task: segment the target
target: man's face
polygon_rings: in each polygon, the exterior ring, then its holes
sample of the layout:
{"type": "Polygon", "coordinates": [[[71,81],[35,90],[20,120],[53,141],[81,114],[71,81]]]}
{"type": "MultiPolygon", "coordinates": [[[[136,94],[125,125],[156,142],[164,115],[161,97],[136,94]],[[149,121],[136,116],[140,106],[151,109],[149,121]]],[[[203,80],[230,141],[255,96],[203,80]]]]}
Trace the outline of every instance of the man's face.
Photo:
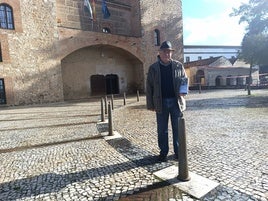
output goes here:
{"type": "Polygon", "coordinates": [[[170,62],[171,60],[173,51],[168,49],[162,49],[164,50],[160,50],[159,53],[160,58],[163,63],[165,63],[165,64],[170,62]]]}

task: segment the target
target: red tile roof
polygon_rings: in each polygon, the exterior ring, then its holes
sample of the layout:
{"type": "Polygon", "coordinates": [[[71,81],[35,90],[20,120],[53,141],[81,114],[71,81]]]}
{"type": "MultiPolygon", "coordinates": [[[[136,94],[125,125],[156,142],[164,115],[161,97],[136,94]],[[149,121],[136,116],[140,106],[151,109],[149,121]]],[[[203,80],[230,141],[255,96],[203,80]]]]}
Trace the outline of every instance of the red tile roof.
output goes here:
{"type": "Polygon", "coordinates": [[[187,67],[202,66],[208,66],[216,61],[223,56],[218,56],[220,57],[213,57],[206,59],[199,60],[193,61],[188,62],[184,63],[184,67],[187,68],[187,67]]]}

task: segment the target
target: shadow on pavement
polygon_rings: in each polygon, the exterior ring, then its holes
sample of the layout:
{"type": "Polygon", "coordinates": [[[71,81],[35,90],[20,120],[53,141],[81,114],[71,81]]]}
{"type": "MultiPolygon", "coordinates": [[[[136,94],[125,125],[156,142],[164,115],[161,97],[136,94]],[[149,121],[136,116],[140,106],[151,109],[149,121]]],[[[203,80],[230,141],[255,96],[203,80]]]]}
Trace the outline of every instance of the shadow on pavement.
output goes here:
{"type": "MultiPolygon", "coordinates": [[[[111,175],[133,169],[138,167],[142,167],[149,171],[156,171],[171,165],[170,163],[156,163],[156,157],[150,153],[135,146],[129,141],[123,138],[109,140],[108,143],[131,161],[118,164],[110,165],[103,167],[89,169],[73,173],[67,174],[48,173],[26,178],[25,178],[3,183],[0,184],[0,198],[4,200],[15,200],[27,197],[35,196],[49,193],[58,192],[67,186],[76,182],[80,182],[93,179],[99,177],[99,173],[101,172],[102,176],[107,175],[111,175]]],[[[153,188],[157,188],[158,185],[150,187],[153,188]]],[[[135,192],[141,189],[133,189],[135,192]]],[[[161,185],[160,186],[163,186],[163,182],[161,185]]]]}

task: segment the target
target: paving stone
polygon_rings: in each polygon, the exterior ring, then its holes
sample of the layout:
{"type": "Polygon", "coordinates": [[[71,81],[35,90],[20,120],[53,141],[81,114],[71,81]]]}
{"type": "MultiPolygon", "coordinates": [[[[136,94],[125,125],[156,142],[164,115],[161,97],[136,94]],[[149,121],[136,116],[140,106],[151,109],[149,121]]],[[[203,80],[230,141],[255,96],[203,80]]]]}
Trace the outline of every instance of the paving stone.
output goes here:
{"type": "MultiPolygon", "coordinates": [[[[98,200],[102,199],[111,200],[124,200],[141,197],[155,201],[159,197],[165,196],[169,199],[184,200],[196,200],[169,185],[158,186],[159,182],[152,173],[177,163],[173,158],[172,147],[172,141],[170,140],[171,149],[166,163],[156,163],[156,156],[158,155],[155,114],[145,109],[145,96],[140,96],[140,102],[136,102],[135,96],[127,106],[118,104],[113,112],[114,118],[114,128],[122,137],[117,139],[104,139],[100,134],[107,129],[107,124],[97,125],[100,119],[99,102],[90,101],[73,104],[61,103],[54,105],[15,107],[0,109],[0,200],[98,200]]],[[[247,96],[245,90],[220,90],[218,91],[204,91],[200,94],[192,92],[187,96],[188,110],[183,114],[186,120],[189,169],[199,175],[215,180],[221,184],[216,190],[206,196],[201,200],[238,200],[267,201],[267,186],[268,182],[267,171],[267,151],[268,109],[268,90],[254,90],[254,96],[247,96]]]]}

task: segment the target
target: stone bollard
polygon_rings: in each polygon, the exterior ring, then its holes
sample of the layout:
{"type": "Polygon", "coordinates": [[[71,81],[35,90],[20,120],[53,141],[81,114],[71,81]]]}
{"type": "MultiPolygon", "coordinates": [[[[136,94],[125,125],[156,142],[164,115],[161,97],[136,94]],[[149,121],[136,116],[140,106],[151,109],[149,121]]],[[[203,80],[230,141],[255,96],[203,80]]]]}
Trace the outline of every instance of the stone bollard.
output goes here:
{"type": "Polygon", "coordinates": [[[138,103],[140,99],[139,98],[139,90],[137,90],[137,101],[138,103]]]}
{"type": "Polygon", "coordinates": [[[101,98],[101,122],[104,122],[105,121],[104,112],[104,100],[105,99],[101,98]]]}
{"type": "Polygon", "coordinates": [[[124,91],[123,98],[123,102],[125,106],[126,104],[126,93],[124,91]]]}
{"type": "Polygon", "coordinates": [[[112,112],[111,105],[109,101],[108,106],[108,119],[109,133],[109,134],[107,135],[112,136],[114,135],[113,130],[113,125],[112,112]]]}
{"type": "Polygon", "coordinates": [[[186,138],[185,120],[182,115],[182,117],[178,119],[179,126],[178,137],[179,143],[178,154],[178,158],[179,166],[178,164],[179,169],[179,173],[177,178],[181,181],[189,181],[190,179],[188,169],[187,153],[186,138]]]}

